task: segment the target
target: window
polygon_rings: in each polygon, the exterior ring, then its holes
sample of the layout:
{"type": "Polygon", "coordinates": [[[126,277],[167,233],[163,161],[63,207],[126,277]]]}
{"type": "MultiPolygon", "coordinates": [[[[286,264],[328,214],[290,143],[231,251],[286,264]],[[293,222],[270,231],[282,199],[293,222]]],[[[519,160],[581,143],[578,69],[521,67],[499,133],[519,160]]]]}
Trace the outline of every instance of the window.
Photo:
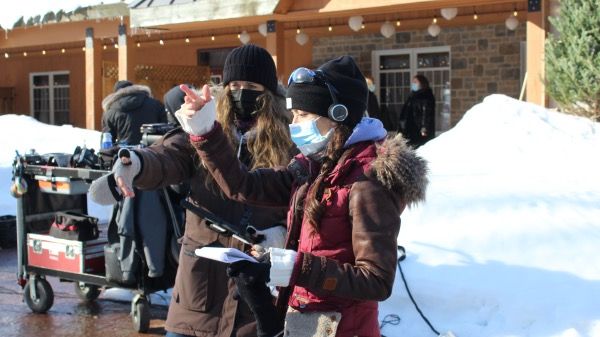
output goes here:
{"type": "Polygon", "coordinates": [[[450,46],[440,47],[409,49],[386,50],[372,51],[372,70],[382,111],[390,115],[396,128],[398,127],[397,122],[406,99],[410,93],[410,84],[413,76],[421,74],[428,78],[436,100],[436,131],[442,132],[448,129],[449,125],[445,121],[449,115],[450,103],[449,99],[450,77],[450,46]]]}
{"type": "Polygon", "coordinates": [[[57,125],[68,124],[69,122],[70,99],[69,72],[64,71],[60,72],[30,73],[30,83],[31,115],[39,121],[45,123],[57,125]]]}

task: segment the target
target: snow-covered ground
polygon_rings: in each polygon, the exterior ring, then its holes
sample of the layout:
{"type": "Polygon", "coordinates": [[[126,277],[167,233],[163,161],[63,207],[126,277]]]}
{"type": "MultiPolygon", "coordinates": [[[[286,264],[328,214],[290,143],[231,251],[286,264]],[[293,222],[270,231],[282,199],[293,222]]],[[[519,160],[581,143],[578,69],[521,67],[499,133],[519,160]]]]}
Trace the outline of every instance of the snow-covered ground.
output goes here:
{"type": "MultiPolygon", "coordinates": [[[[434,327],[441,332],[451,331],[458,337],[600,337],[600,184],[600,155],[600,124],[554,112],[500,95],[492,95],[471,109],[455,127],[418,150],[430,162],[430,184],[426,202],[404,212],[398,243],[407,249],[407,257],[402,266],[413,296],[434,327]]],[[[47,126],[25,116],[0,116],[0,192],[0,214],[14,214],[16,202],[8,193],[11,165],[15,149],[22,152],[34,147],[38,152],[72,152],[77,144],[96,148],[101,135],[97,132],[69,127],[47,126]]],[[[434,336],[411,303],[398,272],[392,297],[380,305],[380,319],[391,313],[401,317],[398,325],[386,325],[381,332],[388,337],[434,336]]],[[[91,207],[92,214],[106,218],[106,208],[91,207]]],[[[104,295],[128,300],[130,294],[121,292],[104,295]]]]}

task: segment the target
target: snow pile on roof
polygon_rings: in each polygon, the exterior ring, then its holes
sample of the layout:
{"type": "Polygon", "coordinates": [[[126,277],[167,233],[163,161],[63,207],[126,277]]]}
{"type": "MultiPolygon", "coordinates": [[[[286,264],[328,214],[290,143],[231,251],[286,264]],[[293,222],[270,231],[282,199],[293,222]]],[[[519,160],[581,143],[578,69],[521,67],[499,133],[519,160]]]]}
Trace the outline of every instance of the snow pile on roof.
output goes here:
{"type": "Polygon", "coordinates": [[[10,29],[25,26],[33,26],[43,24],[60,22],[77,21],[88,19],[96,19],[106,15],[110,16],[121,15],[128,15],[128,8],[126,4],[121,4],[120,0],[64,0],[58,1],[36,0],[20,0],[17,4],[5,5],[0,12],[0,26],[4,29],[10,29]],[[93,9],[99,7],[112,8],[104,14],[95,13],[93,9]],[[119,6],[106,6],[111,4],[116,4],[119,6]]]}

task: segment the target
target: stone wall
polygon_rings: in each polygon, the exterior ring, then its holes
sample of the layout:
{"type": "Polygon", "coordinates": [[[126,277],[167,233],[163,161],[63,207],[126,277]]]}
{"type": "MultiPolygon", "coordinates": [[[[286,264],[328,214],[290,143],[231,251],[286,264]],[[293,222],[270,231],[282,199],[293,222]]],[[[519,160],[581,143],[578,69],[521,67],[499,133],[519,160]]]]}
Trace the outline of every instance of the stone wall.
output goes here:
{"type": "Polygon", "coordinates": [[[371,51],[376,50],[414,48],[440,46],[450,46],[451,57],[452,121],[454,125],[467,110],[491,93],[499,93],[518,98],[520,91],[520,42],[526,39],[525,24],[521,22],[516,31],[509,31],[504,24],[497,24],[450,28],[443,28],[439,36],[435,38],[429,36],[425,30],[397,32],[395,37],[387,39],[378,34],[360,34],[341,36],[314,38],[313,43],[313,64],[318,65],[332,58],[345,54],[353,56],[364,74],[371,74],[371,51]]]}

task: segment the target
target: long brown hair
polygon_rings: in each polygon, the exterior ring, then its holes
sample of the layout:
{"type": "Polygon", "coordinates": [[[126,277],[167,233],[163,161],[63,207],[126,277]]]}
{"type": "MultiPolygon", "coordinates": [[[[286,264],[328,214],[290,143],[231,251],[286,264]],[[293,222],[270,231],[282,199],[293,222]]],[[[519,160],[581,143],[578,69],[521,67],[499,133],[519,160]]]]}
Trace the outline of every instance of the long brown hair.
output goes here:
{"type": "Polygon", "coordinates": [[[319,229],[319,223],[325,209],[325,203],[322,199],[324,191],[324,180],[338,163],[343,162],[351,152],[352,148],[344,149],[344,145],[350,135],[352,130],[345,125],[339,124],[334,131],[331,140],[329,141],[320,171],[318,175],[307,194],[307,205],[305,214],[308,218],[309,223],[316,233],[319,229]]]}
{"type": "MultiPolygon", "coordinates": [[[[252,157],[251,169],[272,167],[276,166],[287,165],[290,159],[292,145],[288,125],[291,120],[289,112],[287,112],[283,98],[277,96],[269,90],[265,89],[264,93],[258,97],[257,102],[258,109],[256,113],[256,123],[252,130],[254,135],[247,140],[248,150],[252,157]]],[[[234,108],[230,95],[230,90],[227,85],[219,95],[216,102],[217,120],[221,125],[231,144],[236,147],[239,145],[239,140],[236,134],[236,130],[234,126],[234,108]]]]}

